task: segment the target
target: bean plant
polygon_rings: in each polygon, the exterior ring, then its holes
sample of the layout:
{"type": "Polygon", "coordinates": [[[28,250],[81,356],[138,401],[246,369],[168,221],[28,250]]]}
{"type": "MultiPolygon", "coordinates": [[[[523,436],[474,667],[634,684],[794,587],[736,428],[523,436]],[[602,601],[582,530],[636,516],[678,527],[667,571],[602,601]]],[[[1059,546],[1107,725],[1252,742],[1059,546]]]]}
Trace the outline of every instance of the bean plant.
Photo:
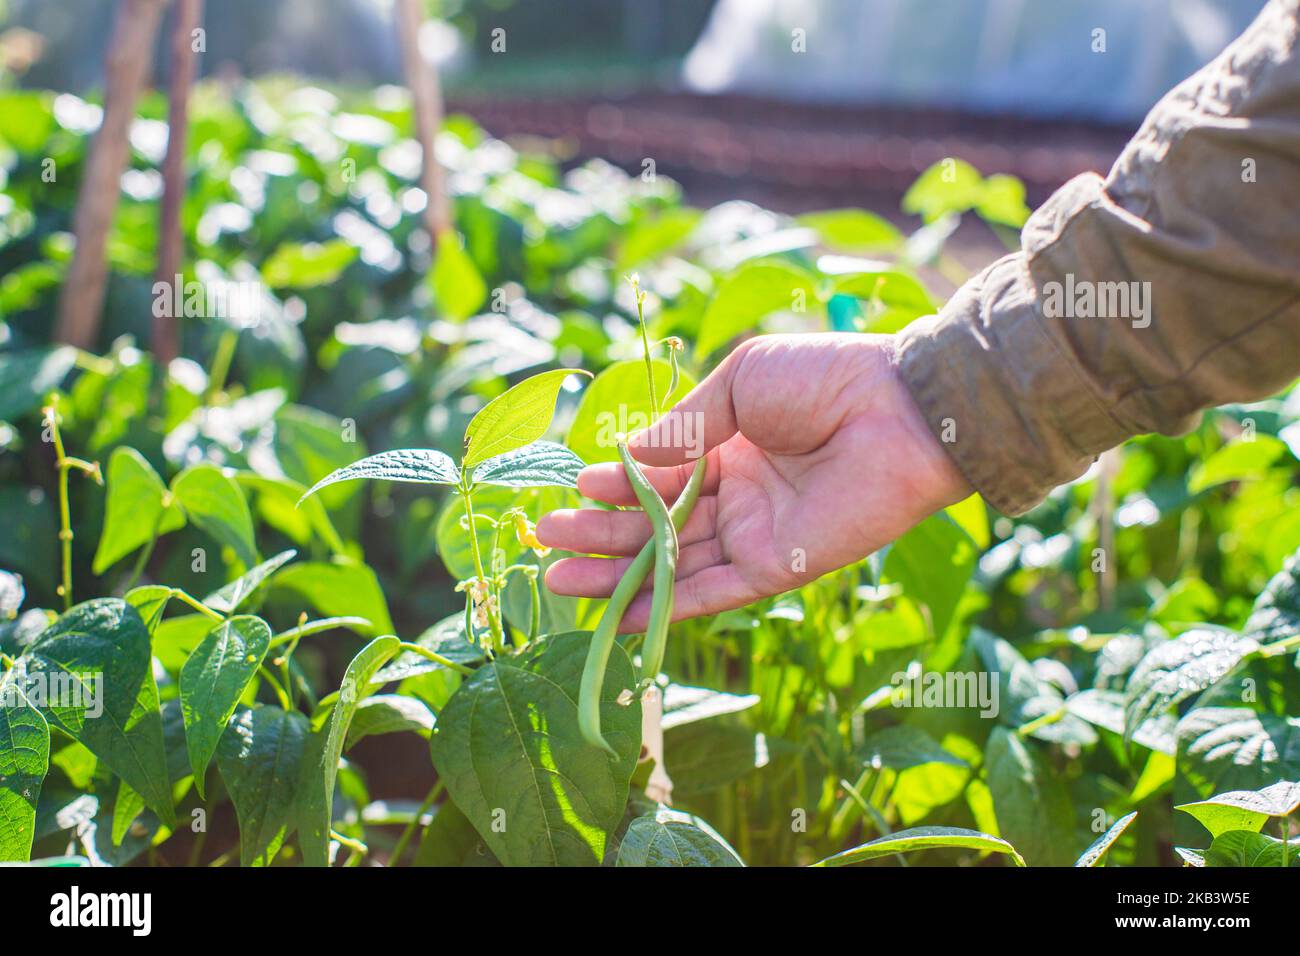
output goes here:
{"type": "MultiPolygon", "coordinates": [[[[177,297],[183,357],[162,368],[145,349],[154,294],[155,197],[133,176],[113,231],[103,347],[87,352],[49,342],[92,105],[70,96],[0,90],[0,860],[38,864],[248,866],[1295,865],[1291,822],[1300,803],[1300,489],[1300,391],[1212,412],[1186,437],[1140,436],[1019,520],[992,514],[977,496],[943,510],[867,560],[750,607],[670,625],[678,537],[706,478],[703,457],[677,500],[664,502],[627,449],[626,438],[668,412],[741,339],[762,330],[892,332],[935,310],[964,273],[944,244],[964,217],[1011,243],[1027,212],[1020,183],[945,159],[907,193],[898,222],[850,208],[787,217],[740,201],[694,210],[667,177],[632,177],[600,161],[564,169],[451,116],[443,133],[456,224],[431,257],[414,193],[409,110],[386,95],[296,87],[278,79],[194,96],[185,291],[177,297]],[[542,581],[556,554],[536,538],[542,514],[579,505],[578,471],[592,462],[620,462],[654,531],[607,601],[558,597],[542,581]],[[648,580],[653,608],[645,634],[618,634],[624,611],[648,580]]],[[[131,158],[138,174],[157,163],[141,136],[131,158]]],[[[141,122],[160,119],[166,104],[146,96],[141,122]]]]}

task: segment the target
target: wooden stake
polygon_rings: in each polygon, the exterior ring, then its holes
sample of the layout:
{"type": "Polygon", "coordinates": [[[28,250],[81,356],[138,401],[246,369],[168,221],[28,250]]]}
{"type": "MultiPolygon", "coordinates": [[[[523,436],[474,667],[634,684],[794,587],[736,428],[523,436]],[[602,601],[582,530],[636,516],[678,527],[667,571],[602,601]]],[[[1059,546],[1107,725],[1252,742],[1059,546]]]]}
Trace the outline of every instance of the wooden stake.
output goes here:
{"type": "MultiPolygon", "coordinates": [[[[171,289],[181,271],[183,258],[181,212],[186,190],[185,156],[188,127],[188,100],[196,73],[197,60],[193,36],[202,21],[203,0],[178,0],[171,41],[171,65],[169,83],[168,143],[163,166],[164,189],[159,230],[159,252],[156,280],[171,289]]],[[[164,375],[170,362],[178,356],[180,316],[154,315],[152,330],[152,345],[157,369],[164,375]]]]}
{"type": "Polygon", "coordinates": [[[412,95],[417,137],[422,149],[423,159],[421,186],[426,195],[425,222],[435,249],[439,237],[451,224],[450,208],[437,161],[434,143],[443,121],[442,97],[436,69],[423,58],[419,46],[419,33],[423,18],[420,8],[420,0],[396,0],[395,23],[407,85],[412,95]]]}
{"type": "Polygon", "coordinates": [[[103,122],[89,150],[74,216],[75,253],[62,289],[55,337],[58,341],[88,350],[96,347],[107,272],[105,250],[120,191],[120,180],[129,155],[129,133],[137,99],[149,76],[153,48],[166,0],[120,0],[106,58],[103,122]]]}

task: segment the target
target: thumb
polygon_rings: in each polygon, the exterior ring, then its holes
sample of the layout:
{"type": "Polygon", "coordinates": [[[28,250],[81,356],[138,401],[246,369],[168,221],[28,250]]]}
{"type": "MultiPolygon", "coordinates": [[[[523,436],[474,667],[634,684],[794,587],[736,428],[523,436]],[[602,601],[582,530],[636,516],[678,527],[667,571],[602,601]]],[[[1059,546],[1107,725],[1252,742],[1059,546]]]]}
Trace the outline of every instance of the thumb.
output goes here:
{"type": "Polygon", "coordinates": [[[630,437],[628,442],[629,448],[635,458],[649,465],[663,467],[682,464],[697,459],[735,435],[738,429],[732,391],[741,357],[746,348],[743,344],[727,356],[717,368],[654,424],[630,437]]]}

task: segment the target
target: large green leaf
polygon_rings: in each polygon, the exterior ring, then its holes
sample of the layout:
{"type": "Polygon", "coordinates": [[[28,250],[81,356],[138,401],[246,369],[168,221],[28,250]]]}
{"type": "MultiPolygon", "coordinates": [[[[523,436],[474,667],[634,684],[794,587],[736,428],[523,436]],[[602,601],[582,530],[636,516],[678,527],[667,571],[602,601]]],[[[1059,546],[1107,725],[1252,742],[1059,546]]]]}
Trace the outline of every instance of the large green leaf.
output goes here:
{"type": "Polygon", "coordinates": [[[564,381],[572,374],[590,375],[585,371],[574,369],[559,369],[538,374],[524,380],[490,402],[475,415],[466,429],[463,468],[468,470],[489,459],[529,444],[541,438],[549,427],[553,417],[557,398],[564,381]]]}
{"type": "Polygon", "coordinates": [[[472,260],[465,251],[459,235],[451,230],[444,230],[439,236],[434,266],[430,276],[432,293],[440,314],[454,321],[462,321],[475,313],[485,302],[488,290],[486,283],[472,260]]]}
{"type": "Polygon", "coordinates": [[[22,681],[16,666],[0,678],[0,862],[25,861],[29,859],[35,831],[36,809],[43,781],[49,768],[50,732],[44,716],[28,699],[21,686],[22,681]]]}
{"type": "Polygon", "coordinates": [[[704,358],[740,335],[755,331],[764,317],[775,312],[800,310],[822,310],[812,274],[803,269],[777,260],[761,260],[744,264],[722,281],[704,313],[696,339],[696,357],[704,358]]]}
{"type": "Polygon", "coordinates": [[[1215,838],[1229,830],[1260,831],[1267,820],[1274,817],[1288,817],[1300,807],[1300,782],[1280,781],[1259,790],[1243,790],[1220,793],[1206,800],[1179,805],[1175,808],[1193,815],[1215,838]]]}
{"type": "Polygon", "coordinates": [[[328,725],[312,733],[303,762],[298,808],[299,837],[305,864],[311,866],[326,866],[329,862],[329,834],[332,818],[334,791],[341,756],[352,719],[374,675],[399,650],[400,640],[392,635],[376,638],[364,647],[348,665],[328,725]]]}
{"type": "Polygon", "coordinates": [[[1139,725],[1218,682],[1244,659],[1259,649],[1256,641],[1227,630],[1206,627],[1188,631],[1173,640],[1158,645],[1147,654],[1130,675],[1125,691],[1125,737],[1130,739],[1139,725]]]}
{"type": "Polygon", "coordinates": [[[909,725],[897,725],[874,732],[864,742],[861,752],[862,761],[867,767],[903,770],[931,763],[944,763],[962,767],[967,766],[966,762],[946,750],[925,731],[909,725]]]}
{"type": "Polygon", "coordinates": [[[519,488],[549,486],[576,488],[578,474],[586,464],[579,457],[563,445],[547,441],[537,441],[523,447],[492,458],[480,464],[473,472],[473,483],[519,488]]]}
{"type": "Polygon", "coordinates": [[[935,637],[942,637],[946,631],[975,566],[977,556],[970,536],[945,515],[939,514],[925,519],[894,542],[885,559],[884,570],[887,577],[902,584],[906,595],[928,608],[935,637]]]}
{"type": "Polygon", "coordinates": [[[204,797],[204,781],[206,770],[229,720],[246,688],[265,658],[271,637],[270,627],[260,618],[244,615],[231,618],[215,627],[194,651],[180,671],[179,688],[186,735],[187,750],[198,793],[204,797]]]}
{"type": "Polygon", "coordinates": [[[168,500],[170,496],[162,480],[141,454],[133,448],[121,446],[112,451],[107,470],[107,489],[104,526],[93,562],[93,571],[100,575],[117,561],[151,540],[156,533],[160,535],[181,528],[185,522],[184,513],[168,500]]]}
{"type": "Polygon", "coordinates": [[[902,211],[911,214],[920,214],[928,224],[949,215],[962,213],[979,205],[984,193],[984,178],[974,167],[962,160],[947,158],[936,163],[923,172],[907,191],[902,200],[902,211]]]}
{"type": "Polygon", "coordinates": [[[1258,790],[1280,780],[1300,780],[1300,718],[1286,718],[1258,713],[1248,708],[1196,707],[1177,723],[1178,765],[1199,795],[1204,797],[1231,790],[1258,790]]]}
{"type": "Polygon", "coordinates": [[[983,853],[992,852],[1007,854],[1017,866],[1024,866],[1025,862],[1012,844],[995,836],[969,829],[939,826],[923,826],[900,831],[876,839],[855,848],[839,853],[820,861],[814,865],[835,867],[853,864],[912,851],[941,848],[963,848],[976,850],[983,853]]]}
{"type": "Polygon", "coordinates": [[[297,551],[290,549],[280,553],[252,568],[243,575],[204,598],[203,603],[209,607],[225,615],[231,614],[241,606],[266,581],[277,571],[296,556],[297,551]]]}
{"type": "Polygon", "coordinates": [[[579,686],[587,654],[589,631],[548,636],[517,657],[501,656],[469,677],[439,714],[438,727],[430,740],[433,761],[450,794],[500,860],[507,865],[597,865],[602,861],[609,837],[622,818],[628,795],[628,785],[640,748],[641,717],[639,700],[620,705],[618,697],[637,683],[630,659],[619,647],[612,652],[600,699],[602,729],[619,756],[615,759],[588,745],[578,731],[577,706],[579,686]]]}
{"type": "MultiPolygon", "coordinates": [[[[659,411],[651,407],[646,368],[643,360],[615,362],[603,370],[585,389],[567,435],[566,444],[577,456],[588,463],[619,460],[616,445],[620,433],[630,433],[649,426],[657,417],[659,411]]],[[[696,384],[696,380],[685,372],[680,373],[678,385],[671,393],[672,369],[668,362],[657,359],[651,362],[657,397],[666,411],[687,395],[696,384]]],[[[702,435],[685,436],[702,440],[702,435]]]]}
{"type": "Polygon", "coordinates": [[[1017,848],[1029,864],[1037,866],[1070,866],[1075,860],[1070,848],[1073,843],[1073,814],[1068,791],[1062,778],[1014,732],[998,726],[991,733],[985,751],[987,782],[1001,834],[1017,848]]]}
{"type": "Polygon", "coordinates": [[[255,543],[252,518],[242,492],[236,483],[214,465],[202,464],[186,469],[172,481],[172,491],[193,523],[223,545],[231,547],[240,561],[247,567],[253,567],[259,560],[255,543]]]}
{"type": "Polygon", "coordinates": [[[372,635],[392,633],[394,629],[384,594],[374,571],[366,565],[341,560],[333,563],[305,562],[289,566],[275,576],[272,586],[276,591],[285,590],[295,593],[323,615],[336,617],[357,616],[370,621],[370,626],[359,630],[372,635]]]}
{"type": "Polygon", "coordinates": [[[0,354],[0,421],[13,421],[39,406],[51,391],[57,388],[73,367],[76,359],[76,350],[66,345],[48,348],[0,354]]]}
{"type": "Polygon", "coordinates": [[[744,863],[734,849],[710,826],[698,817],[660,805],[654,812],[632,819],[621,841],[616,859],[617,867],[742,867],[744,863]]]}
{"type": "Polygon", "coordinates": [[[1209,849],[1205,851],[1204,859],[1206,867],[1271,867],[1294,866],[1300,864],[1300,847],[1294,844],[1288,845],[1274,837],[1249,830],[1229,830],[1215,837],[1209,849]]]}
{"type": "MultiPolygon", "coordinates": [[[[458,611],[431,626],[411,642],[432,651],[453,662],[468,665],[476,665],[484,659],[484,651],[480,646],[466,639],[463,612],[458,611]]],[[[404,650],[374,676],[373,682],[380,685],[405,679],[435,670],[443,669],[443,665],[413,651],[404,650]]]]}
{"type": "Polygon", "coordinates": [[[1300,634],[1300,551],[1287,559],[1283,567],[1268,583],[1265,589],[1258,597],[1244,630],[1262,644],[1272,643],[1300,634]]]}
{"type": "Polygon", "coordinates": [[[816,230],[823,244],[842,252],[858,254],[898,251],[903,242],[903,236],[894,225],[882,217],[861,209],[846,208],[807,213],[798,217],[798,224],[816,230]]]}
{"type": "Polygon", "coordinates": [[[367,478],[404,482],[456,485],[459,481],[459,471],[453,460],[442,452],[431,449],[402,449],[375,454],[333,472],[320,480],[307,491],[300,500],[305,499],[323,487],[344,481],[367,478]]]}
{"type": "Polygon", "coordinates": [[[168,826],[175,825],[157,687],[152,672],[149,632],[136,610],[121,599],[105,598],[79,604],[58,618],[22,655],[30,675],[43,674],[48,688],[56,684],[79,692],[43,702],[33,699],[52,727],[62,730],[93,752],[101,762],[130,785],[168,826]]]}
{"type": "Polygon", "coordinates": [[[1284,455],[1290,456],[1288,446],[1278,438],[1268,435],[1256,435],[1252,439],[1233,442],[1220,448],[1193,468],[1188,479],[1188,492],[1194,494],[1221,483],[1261,477],[1276,460],[1284,455]]]}
{"type": "Polygon", "coordinates": [[[218,746],[216,758],[220,773],[234,804],[240,827],[241,861],[244,866],[263,866],[269,864],[293,829],[295,804],[310,727],[308,719],[301,713],[284,711],[274,706],[258,705],[252,708],[240,707],[230,720],[218,746]]]}
{"type": "Polygon", "coordinates": [[[262,264],[262,277],[269,287],[276,289],[289,287],[296,288],[310,288],[335,282],[345,268],[355,260],[359,250],[341,238],[321,243],[286,243],[279,246],[262,264]]]}
{"type": "Polygon", "coordinates": [[[1090,868],[1099,866],[1108,851],[1137,816],[1137,812],[1131,812],[1118,820],[1110,827],[1089,846],[1074,864],[1077,867],[1090,868]]]}
{"type": "Polygon", "coordinates": [[[344,749],[348,750],[365,737],[384,734],[407,732],[417,733],[427,738],[435,726],[435,716],[426,703],[417,698],[400,694],[378,694],[364,699],[358,706],[348,731],[344,749]]]}

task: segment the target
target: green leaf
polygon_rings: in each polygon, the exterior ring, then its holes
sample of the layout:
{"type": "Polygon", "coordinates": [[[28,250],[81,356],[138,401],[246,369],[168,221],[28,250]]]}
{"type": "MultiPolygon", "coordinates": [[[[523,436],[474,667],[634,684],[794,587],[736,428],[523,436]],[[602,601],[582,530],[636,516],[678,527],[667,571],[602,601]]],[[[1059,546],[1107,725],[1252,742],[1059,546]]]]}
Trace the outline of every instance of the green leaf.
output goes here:
{"type": "Polygon", "coordinates": [[[601,694],[601,722],[606,738],[619,754],[616,760],[585,743],[578,730],[577,705],[579,686],[586,659],[590,632],[571,632],[540,639],[519,657],[500,656],[467,679],[440,713],[430,746],[434,765],[456,803],[505,865],[597,865],[602,861],[609,838],[622,817],[628,796],[628,784],[640,750],[641,712],[639,700],[620,706],[618,696],[637,684],[631,662],[619,646],[612,653],[601,694]]]}
{"type": "MultiPolygon", "coordinates": [[[[658,416],[657,410],[651,408],[645,363],[641,360],[615,362],[603,370],[584,390],[565,442],[579,458],[588,463],[618,460],[616,445],[619,433],[631,433],[649,426],[658,416]]],[[[668,395],[673,370],[668,362],[656,359],[651,361],[657,394],[664,409],[669,409],[688,394],[696,384],[696,380],[683,371],[676,389],[668,395]]],[[[703,436],[685,436],[701,440],[703,436]]]]}
{"type": "Polygon", "coordinates": [[[1203,461],[1194,466],[1188,480],[1188,493],[1196,494],[1208,488],[1227,482],[1258,478],[1265,474],[1273,463],[1283,456],[1290,456],[1288,447],[1279,439],[1269,435],[1257,435],[1252,439],[1233,442],[1220,448],[1203,461]]]}
{"type": "Polygon", "coordinates": [[[1280,780],[1300,780],[1300,718],[1287,718],[1258,713],[1245,707],[1195,707],[1177,723],[1178,759],[1180,771],[1187,776],[1197,794],[1205,796],[1232,790],[1258,790],[1280,780]]]}
{"type": "Polygon", "coordinates": [[[975,168],[965,161],[947,158],[933,165],[923,172],[904,195],[901,205],[905,213],[921,216],[927,224],[951,215],[963,213],[977,206],[984,197],[984,178],[975,168]]]}
{"type": "Polygon", "coordinates": [[[329,617],[360,617],[370,622],[370,626],[358,631],[371,635],[391,633],[395,630],[389,612],[387,602],[375,572],[366,565],[340,560],[334,563],[304,562],[289,566],[275,576],[272,585],[273,589],[292,591],[323,615],[329,617]]]}
{"type": "Polygon", "coordinates": [[[455,485],[459,483],[459,471],[451,458],[440,451],[428,449],[405,449],[385,452],[370,456],[331,473],[311,487],[299,501],[307,498],[323,487],[343,481],[366,478],[404,482],[455,485]]]}
{"type": "Polygon", "coordinates": [[[284,711],[275,706],[258,705],[251,708],[241,706],[233,716],[219,742],[216,757],[219,770],[234,805],[240,828],[241,862],[244,866],[268,866],[294,827],[295,804],[310,727],[308,719],[301,713],[284,711]]]}
{"type": "Polygon", "coordinates": [[[1137,812],[1131,812],[1120,819],[1087,848],[1075,863],[1075,867],[1091,868],[1099,866],[1104,856],[1137,816],[1137,812]]]}
{"type": "Polygon", "coordinates": [[[761,698],[757,694],[737,695],[711,689],[677,684],[670,684],[663,692],[663,714],[661,725],[664,731],[700,721],[744,711],[758,704],[761,698]]]}
{"type": "Polygon", "coordinates": [[[415,732],[427,738],[432,731],[435,723],[435,716],[428,706],[420,699],[400,694],[385,694],[368,697],[358,705],[346,737],[345,750],[351,749],[356,743],[368,736],[405,732],[415,732]]]}
{"type": "Polygon", "coordinates": [[[204,781],[206,770],[228,721],[246,688],[265,658],[271,637],[270,627],[258,617],[237,615],[215,627],[190,656],[180,671],[179,687],[189,758],[199,796],[205,796],[204,781]]]}
{"type": "Polygon", "coordinates": [[[430,278],[434,301],[441,316],[460,323],[472,315],[481,307],[487,298],[488,286],[473,261],[464,250],[460,236],[452,230],[444,230],[439,234],[435,262],[430,278]]]}
{"type": "Polygon", "coordinates": [[[22,689],[21,675],[14,668],[0,677],[0,861],[29,861],[35,830],[36,809],[42,784],[49,767],[50,734],[46,719],[30,701],[22,689]]]}
{"type": "Polygon", "coordinates": [[[1001,726],[991,732],[985,751],[987,782],[993,801],[1000,832],[1021,852],[1028,863],[1035,866],[1069,866],[1074,860],[1069,848],[1073,840],[1073,815],[1069,794],[1062,777],[1055,771],[1016,734],[1001,726]]]}
{"type": "Polygon", "coordinates": [[[526,379],[491,401],[474,416],[466,430],[463,468],[467,470],[489,459],[529,444],[542,437],[550,425],[561,385],[572,374],[591,375],[586,371],[571,369],[559,369],[538,374],[526,379]]]}
{"type": "Polygon", "coordinates": [[[1206,867],[1231,867],[1240,868],[1296,866],[1300,858],[1300,848],[1293,844],[1289,846],[1280,839],[1248,830],[1230,830],[1216,836],[1203,858],[1206,867]]]}
{"type": "Polygon", "coordinates": [[[1287,559],[1282,568],[1268,583],[1264,591],[1258,597],[1243,630],[1262,644],[1268,644],[1295,636],[1300,634],[1300,551],[1287,559]]]}
{"type": "Polygon", "coordinates": [[[27,90],[7,90],[0,94],[0,143],[10,145],[18,152],[30,155],[39,155],[42,151],[52,148],[47,141],[56,123],[52,106],[55,95],[47,91],[27,90]]]}
{"type": "Polygon", "coordinates": [[[489,459],[474,469],[472,481],[476,484],[487,484],[518,488],[548,486],[576,488],[578,474],[586,464],[565,446],[547,441],[537,441],[523,447],[489,459]]]}
{"type": "Polygon", "coordinates": [[[851,208],[812,212],[797,217],[796,221],[799,225],[811,228],[818,232],[823,244],[838,251],[856,254],[898,251],[903,242],[902,233],[891,223],[882,217],[864,210],[851,208]]]}
{"type": "Polygon", "coordinates": [[[1023,182],[1012,176],[1001,174],[995,174],[984,180],[975,209],[979,216],[989,222],[1007,226],[1014,229],[1021,229],[1031,214],[1031,210],[1026,203],[1026,191],[1023,182]]]}
{"type": "Polygon", "coordinates": [[[55,347],[0,354],[0,421],[13,421],[39,407],[51,391],[58,388],[75,364],[76,350],[67,346],[55,347]]]}
{"type": "Polygon", "coordinates": [[[107,489],[104,526],[91,569],[100,575],[113,564],[155,537],[183,527],[185,520],[183,512],[169,501],[170,496],[162,480],[139,452],[130,447],[120,446],[112,452],[107,469],[107,489]]]}
{"type": "MultiPolygon", "coordinates": [[[[466,639],[464,627],[464,612],[458,611],[428,628],[412,642],[456,663],[475,665],[483,661],[485,656],[482,648],[466,639]]],[[[445,669],[442,665],[412,651],[404,650],[374,676],[373,683],[379,685],[402,680],[436,670],[445,669]]]]}
{"type": "Polygon", "coordinates": [[[268,579],[277,571],[296,556],[297,552],[293,548],[278,554],[251,569],[243,575],[204,598],[203,604],[225,615],[230,615],[236,610],[268,579]]]}
{"type": "Polygon", "coordinates": [[[861,752],[863,762],[867,767],[903,770],[931,763],[943,763],[966,768],[967,763],[946,750],[925,731],[908,725],[897,725],[872,733],[864,742],[861,752]]]}
{"type": "Polygon", "coordinates": [[[947,630],[976,563],[975,546],[966,533],[945,515],[931,515],[894,542],[884,562],[884,572],[889,579],[901,583],[907,596],[928,607],[935,638],[941,638],[947,630]]]}
{"type": "Polygon", "coordinates": [[[700,210],[679,207],[662,210],[655,218],[637,223],[624,234],[619,252],[615,273],[621,275],[648,261],[659,259],[679,246],[687,239],[701,218],[700,210]]]}
{"type": "Polygon", "coordinates": [[[698,817],[660,805],[654,812],[645,814],[632,820],[620,844],[615,865],[619,867],[743,867],[744,863],[734,849],[711,827],[698,817]]]}
{"type": "Polygon", "coordinates": [[[759,322],[768,315],[777,312],[813,310],[821,308],[812,274],[800,268],[774,260],[762,260],[742,265],[720,283],[703,316],[697,333],[695,355],[702,360],[738,336],[758,330],[759,322]]]}
{"type": "Polygon", "coordinates": [[[976,850],[982,853],[993,852],[1007,854],[1017,866],[1026,866],[1025,861],[1010,843],[995,836],[969,829],[939,826],[923,826],[900,831],[882,837],[819,861],[815,866],[838,867],[912,851],[941,848],[964,848],[976,850]]]}
{"type": "Polygon", "coordinates": [[[162,620],[163,613],[175,592],[172,588],[162,585],[146,585],[134,588],[124,595],[124,600],[137,610],[150,634],[154,634],[162,620]]]}
{"type": "Polygon", "coordinates": [[[1300,782],[1280,781],[1260,790],[1243,790],[1221,793],[1207,800],[1178,805],[1174,808],[1193,815],[1215,838],[1230,830],[1260,831],[1267,820],[1274,817],[1287,817],[1300,807],[1300,782]]]}
{"type": "Polygon", "coordinates": [[[279,246],[262,264],[262,277],[271,289],[287,288],[311,288],[335,282],[346,267],[357,258],[358,249],[342,239],[336,239],[321,243],[286,243],[279,246]]]}
{"type": "Polygon", "coordinates": [[[399,650],[400,640],[390,635],[377,638],[365,646],[348,665],[327,727],[312,734],[304,761],[298,813],[299,836],[305,865],[326,867],[329,862],[329,846],[335,784],[343,748],[352,719],[374,675],[399,650]]]}
{"type": "Polygon", "coordinates": [[[236,472],[235,479],[242,489],[255,493],[255,501],[259,518],[301,546],[307,547],[315,537],[323,542],[333,555],[344,554],[346,547],[320,499],[313,497],[302,500],[308,486],[292,480],[268,478],[246,471],[236,472]]]}
{"type": "Polygon", "coordinates": [[[121,846],[132,824],[145,810],[144,799],[128,785],[125,780],[119,780],[118,790],[113,810],[111,837],[113,845],[117,847],[121,846]]]}
{"type": "Polygon", "coordinates": [[[194,524],[221,544],[232,548],[240,561],[247,567],[254,567],[259,560],[255,543],[252,518],[242,492],[236,483],[214,465],[202,464],[186,469],[172,481],[172,492],[194,524]]]}
{"type": "Polygon", "coordinates": [[[1148,652],[1129,677],[1125,690],[1125,739],[1130,739],[1139,725],[1216,683],[1259,648],[1257,641],[1226,630],[1207,627],[1188,631],[1177,638],[1157,646],[1148,652]]]}
{"type": "Polygon", "coordinates": [[[139,793],[169,828],[175,824],[157,688],[152,671],[149,633],[137,611],[121,599],[105,598],[79,604],[58,618],[22,655],[29,674],[43,673],[46,680],[77,691],[54,702],[35,702],[51,726],[62,730],[93,752],[102,763],[139,793]]]}

